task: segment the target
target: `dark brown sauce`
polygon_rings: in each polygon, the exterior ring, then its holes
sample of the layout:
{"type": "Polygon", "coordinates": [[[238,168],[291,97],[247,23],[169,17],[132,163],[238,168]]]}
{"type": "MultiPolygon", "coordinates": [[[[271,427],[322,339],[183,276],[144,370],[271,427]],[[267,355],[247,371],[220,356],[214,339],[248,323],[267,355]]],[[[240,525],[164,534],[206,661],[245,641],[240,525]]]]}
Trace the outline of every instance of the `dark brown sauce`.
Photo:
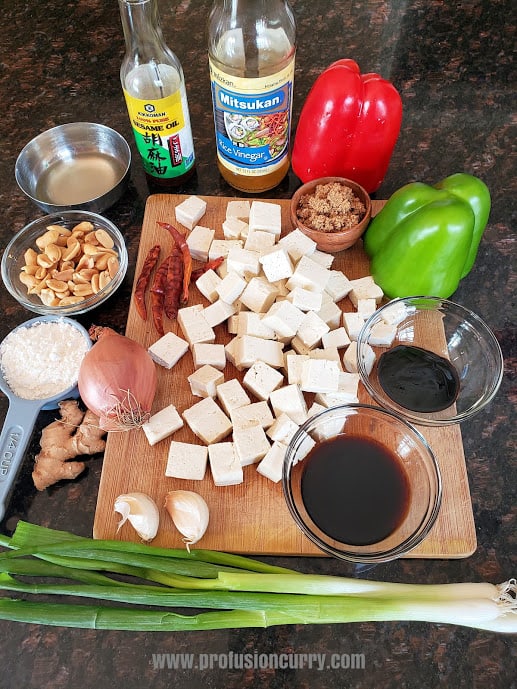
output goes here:
{"type": "Polygon", "coordinates": [[[410,498],[410,488],[407,474],[397,457],[376,441],[368,438],[340,435],[316,445],[303,461],[304,467],[301,483],[301,494],[304,505],[315,524],[331,538],[352,545],[367,545],[379,542],[395,531],[407,514],[410,498]]]}
{"type": "Polygon", "coordinates": [[[428,350],[419,347],[407,345],[400,345],[383,353],[379,358],[377,372],[380,385],[389,397],[402,407],[416,412],[437,412],[446,409],[454,403],[459,392],[460,384],[458,373],[450,361],[428,350]]]}

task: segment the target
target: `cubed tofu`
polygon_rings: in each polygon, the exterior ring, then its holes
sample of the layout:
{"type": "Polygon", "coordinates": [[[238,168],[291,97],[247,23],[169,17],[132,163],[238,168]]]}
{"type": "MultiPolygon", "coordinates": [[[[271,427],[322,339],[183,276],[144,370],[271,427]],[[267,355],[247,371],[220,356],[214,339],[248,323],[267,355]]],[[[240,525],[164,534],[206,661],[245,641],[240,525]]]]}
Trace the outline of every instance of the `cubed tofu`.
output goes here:
{"type": "Polygon", "coordinates": [[[330,330],[335,329],[341,325],[342,317],[342,310],[332,300],[326,301],[325,298],[325,293],[323,293],[323,303],[321,309],[317,313],[320,318],[329,326],[330,330]]]}
{"type": "Polygon", "coordinates": [[[248,231],[248,224],[243,220],[233,216],[229,216],[222,224],[223,234],[226,240],[238,239],[242,239],[247,235],[248,231]]]}
{"type": "Polygon", "coordinates": [[[282,413],[275,420],[271,426],[267,429],[266,433],[273,441],[277,441],[282,443],[288,445],[292,438],[299,428],[299,425],[294,422],[287,414],[282,413]]]}
{"type": "Polygon", "coordinates": [[[268,404],[264,401],[261,401],[238,407],[232,410],[231,417],[234,428],[247,428],[251,426],[258,425],[265,429],[269,428],[274,421],[274,417],[268,404]]]}
{"type": "Polygon", "coordinates": [[[168,369],[172,368],[184,355],[188,350],[189,345],[187,341],[171,332],[168,332],[151,345],[148,349],[148,353],[155,362],[161,366],[168,369]]]}
{"type": "Polygon", "coordinates": [[[240,337],[236,336],[229,341],[225,346],[226,359],[229,362],[239,370],[243,369],[237,365],[236,357],[237,351],[237,347],[240,337]]]}
{"type": "Polygon", "coordinates": [[[342,371],[343,369],[342,365],[341,356],[337,348],[332,346],[325,348],[317,348],[310,350],[308,356],[315,359],[322,359],[334,361],[338,364],[339,370],[342,371]]]}
{"type": "Polygon", "coordinates": [[[217,287],[221,283],[221,279],[213,269],[209,269],[200,276],[195,282],[196,286],[200,292],[206,299],[212,303],[219,298],[217,287]]]}
{"type": "Polygon", "coordinates": [[[244,245],[245,249],[258,252],[260,255],[272,249],[275,244],[276,238],[274,234],[260,230],[256,230],[248,233],[244,245]]]}
{"type": "Polygon", "coordinates": [[[280,239],[278,243],[286,249],[292,260],[296,263],[304,256],[309,256],[315,252],[317,245],[315,241],[308,237],[297,228],[280,239]]]}
{"type": "Polygon", "coordinates": [[[386,347],[392,345],[397,333],[397,328],[395,324],[389,324],[384,321],[379,321],[372,326],[368,338],[368,343],[373,346],[379,346],[386,347]]]}
{"type": "Polygon", "coordinates": [[[305,314],[298,328],[296,335],[307,347],[312,348],[321,342],[322,336],[330,330],[329,326],[320,318],[316,312],[310,311],[305,314]]]}
{"type": "Polygon", "coordinates": [[[330,277],[325,288],[325,290],[332,298],[334,302],[340,301],[348,295],[352,289],[353,286],[350,280],[339,270],[330,270],[330,277]]]}
{"type": "Polygon", "coordinates": [[[357,300],[357,305],[356,307],[357,311],[363,318],[365,320],[371,316],[376,310],[376,300],[373,298],[362,298],[357,300]]]}
{"type": "Polygon", "coordinates": [[[247,335],[235,338],[237,341],[235,348],[235,362],[238,367],[247,368],[251,367],[256,361],[263,361],[274,368],[281,368],[283,364],[283,344],[277,341],[263,339],[247,335]]]}
{"type": "Polygon", "coordinates": [[[250,398],[241,384],[236,378],[233,378],[218,385],[216,391],[217,397],[227,415],[231,417],[234,410],[238,408],[251,404],[250,398]]]}
{"type": "Polygon", "coordinates": [[[202,199],[194,195],[189,197],[179,204],[175,209],[175,216],[177,221],[189,229],[192,230],[206,212],[207,203],[202,199]]]}
{"type": "Polygon", "coordinates": [[[295,384],[299,385],[301,381],[303,366],[304,362],[309,359],[309,354],[298,354],[292,351],[285,356],[288,384],[295,384]]]}
{"type": "Polygon", "coordinates": [[[172,441],[169,448],[167,464],[165,472],[166,476],[180,479],[193,480],[203,480],[205,475],[208,455],[208,451],[206,446],[199,445],[182,442],[172,441]]]}
{"type": "Polygon", "coordinates": [[[259,261],[262,266],[263,271],[268,281],[273,282],[291,277],[293,270],[293,265],[287,251],[278,245],[266,252],[260,255],[259,261]]]}
{"type": "Polygon", "coordinates": [[[278,389],[272,392],[270,396],[270,402],[276,417],[283,413],[287,414],[294,422],[300,425],[307,419],[307,408],[304,396],[298,385],[292,384],[278,389]]]}
{"type": "MultiPolygon", "coordinates": [[[[347,349],[343,357],[343,362],[345,369],[349,372],[354,373],[358,373],[357,345],[357,341],[352,341],[352,342],[347,349]]],[[[376,356],[374,350],[366,343],[363,344],[363,363],[366,371],[369,375],[375,362],[376,356]]]]}
{"type": "Polygon", "coordinates": [[[257,361],[248,369],[243,379],[243,386],[247,389],[260,400],[267,401],[272,391],[276,389],[282,385],[284,381],[283,375],[277,370],[262,361],[257,361]]]}
{"type": "Polygon", "coordinates": [[[208,365],[222,372],[226,364],[226,356],[225,349],[223,344],[207,343],[194,343],[192,347],[192,352],[194,367],[197,369],[203,366],[208,365]]]}
{"type": "Polygon", "coordinates": [[[278,294],[278,290],[275,286],[271,284],[263,277],[252,277],[240,296],[240,301],[250,310],[257,313],[265,313],[271,306],[274,302],[278,294]]]}
{"type": "Polygon", "coordinates": [[[218,286],[217,290],[220,298],[224,302],[228,304],[233,304],[240,296],[247,284],[246,280],[243,277],[232,271],[229,271],[218,286]]]}
{"type": "Polygon", "coordinates": [[[204,310],[201,305],[197,304],[196,305],[179,309],[178,314],[178,323],[186,340],[190,346],[197,342],[215,342],[215,333],[213,329],[207,322],[203,312],[204,310]]]}
{"type": "MultiPolygon", "coordinates": [[[[342,432],[344,423],[343,418],[339,411],[340,410],[329,410],[326,414],[323,422],[317,425],[312,432],[313,437],[320,441],[320,442],[334,438],[342,432]]],[[[325,409],[325,406],[320,408],[325,409]]],[[[327,409],[331,409],[328,406],[327,409]]]]}
{"type": "Polygon", "coordinates": [[[232,315],[236,313],[236,305],[228,303],[219,298],[219,299],[207,306],[203,312],[204,317],[209,326],[213,328],[218,325],[224,322],[232,315]]]}
{"type": "Polygon", "coordinates": [[[228,201],[226,209],[226,218],[234,217],[246,221],[249,219],[250,213],[250,201],[246,200],[232,200],[228,201]]]}
{"type": "Polygon", "coordinates": [[[322,335],[322,343],[324,348],[336,347],[337,349],[347,347],[350,343],[350,339],[345,328],[341,326],[322,335]]]}
{"type": "Polygon", "coordinates": [[[267,453],[271,446],[267,438],[264,430],[259,424],[244,428],[240,427],[234,428],[233,435],[233,441],[236,454],[242,466],[247,466],[259,462],[267,453]]]}
{"type": "Polygon", "coordinates": [[[262,319],[264,324],[271,328],[281,337],[292,338],[297,332],[305,318],[305,313],[286,300],[274,302],[262,319]]]}
{"type": "Polygon", "coordinates": [[[260,272],[259,253],[254,251],[250,251],[243,248],[236,247],[232,247],[228,253],[226,260],[228,272],[232,271],[235,272],[242,277],[247,279],[253,276],[257,276],[260,272]]]}
{"type": "Polygon", "coordinates": [[[379,305],[383,297],[383,290],[375,282],[373,276],[364,276],[366,277],[351,280],[352,288],[348,296],[352,303],[356,308],[359,299],[368,298],[374,298],[379,305]]]}
{"type": "Polygon", "coordinates": [[[232,247],[242,248],[243,244],[242,240],[238,239],[214,239],[210,246],[208,257],[209,261],[211,261],[221,257],[226,258],[229,252],[232,247]]]}
{"type": "Polygon", "coordinates": [[[356,312],[343,312],[343,324],[346,330],[351,341],[356,341],[362,328],[363,328],[365,321],[362,315],[356,312]]]}
{"type": "Polygon", "coordinates": [[[277,237],[281,235],[281,205],[274,203],[254,200],[251,204],[249,219],[249,231],[252,232],[257,230],[270,232],[277,237]]]}
{"type": "Polygon", "coordinates": [[[150,445],[153,446],[176,431],[183,427],[184,423],[175,406],[171,404],[152,415],[147,422],[141,426],[150,445]]]}
{"type": "Polygon", "coordinates": [[[334,261],[334,255],[330,253],[324,252],[320,250],[316,249],[311,255],[311,259],[316,262],[320,265],[328,269],[330,269],[334,261]]]}
{"type": "Polygon", "coordinates": [[[292,304],[303,312],[312,311],[318,312],[322,307],[322,293],[309,290],[300,287],[296,287],[288,293],[287,298],[292,304]]]}
{"type": "Polygon", "coordinates": [[[192,258],[199,261],[206,262],[208,259],[209,252],[212,241],[215,235],[215,231],[210,228],[198,225],[196,225],[191,232],[186,241],[192,258]]]}
{"type": "Polygon", "coordinates": [[[198,402],[191,407],[183,410],[183,416],[193,433],[207,445],[218,442],[231,433],[232,429],[232,424],[228,418],[217,404],[212,397],[207,397],[198,402]]]}
{"type": "Polygon", "coordinates": [[[302,368],[300,389],[305,392],[325,393],[338,391],[338,378],[340,371],[339,365],[334,361],[323,359],[318,359],[310,358],[304,362],[302,368]]]}
{"type": "Polygon", "coordinates": [[[287,448],[287,446],[281,442],[275,441],[257,467],[257,472],[274,482],[277,483],[282,479],[284,459],[287,448]]]}
{"type": "Polygon", "coordinates": [[[236,317],[236,334],[241,336],[244,335],[249,335],[266,339],[275,339],[275,331],[264,323],[263,320],[262,314],[251,311],[241,311],[236,317]]]}
{"type": "Polygon", "coordinates": [[[239,484],[243,482],[243,470],[239,460],[236,455],[233,442],[222,442],[212,444],[208,446],[208,455],[211,473],[215,486],[227,486],[239,484]]]}
{"type": "Polygon", "coordinates": [[[216,368],[206,363],[187,377],[193,395],[204,398],[209,397],[215,397],[217,392],[217,386],[224,382],[224,376],[222,372],[216,368]]]}
{"type": "Polygon", "coordinates": [[[292,275],[288,280],[287,285],[289,289],[293,289],[299,287],[316,291],[323,292],[330,278],[330,270],[314,261],[308,256],[304,255],[299,260],[292,275]]]}
{"type": "Polygon", "coordinates": [[[406,306],[403,302],[396,301],[391,303],[384,308],[382,312],[382,318],[388,325],[398,325],[408,316],[413,307],[406,306]]]}

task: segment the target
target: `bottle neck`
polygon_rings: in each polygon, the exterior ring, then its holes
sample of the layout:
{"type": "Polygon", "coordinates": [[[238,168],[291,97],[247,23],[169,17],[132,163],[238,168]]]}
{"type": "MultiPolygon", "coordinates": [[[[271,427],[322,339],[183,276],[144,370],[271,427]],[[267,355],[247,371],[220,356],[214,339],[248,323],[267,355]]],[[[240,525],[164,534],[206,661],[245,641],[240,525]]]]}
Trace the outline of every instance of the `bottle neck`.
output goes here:
{"type": "Polygon", "coordinates": [[[146,62],[158,57],[157,51],[159,52],[165,48],[165,44],[160,26],[158,8],[156,0],[119,0],[119,5],[124,37],[127,51],[134,54],[138,52],[142,62],[146,62]]]}

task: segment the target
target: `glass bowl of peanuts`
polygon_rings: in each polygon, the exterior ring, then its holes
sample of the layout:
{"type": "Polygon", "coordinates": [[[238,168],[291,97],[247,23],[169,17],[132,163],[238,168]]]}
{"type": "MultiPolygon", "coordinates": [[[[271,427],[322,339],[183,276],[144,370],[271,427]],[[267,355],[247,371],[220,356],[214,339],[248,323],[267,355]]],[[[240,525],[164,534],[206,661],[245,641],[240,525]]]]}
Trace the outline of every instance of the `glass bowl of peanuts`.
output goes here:
{"type": "Polygon", "coordinates": [[[108,219],[95,213],[86,211],[64,211],[41,217],[28,224],[14,236],[3,253],[1,264],[1,274],[4,284],[13,297],[25,308],[39,314],[50,314],[67,316],[80,314],[95,308],[113,294],[123,281],[128,267],[128,256],[124,238],[116,226],[108,219]]]}

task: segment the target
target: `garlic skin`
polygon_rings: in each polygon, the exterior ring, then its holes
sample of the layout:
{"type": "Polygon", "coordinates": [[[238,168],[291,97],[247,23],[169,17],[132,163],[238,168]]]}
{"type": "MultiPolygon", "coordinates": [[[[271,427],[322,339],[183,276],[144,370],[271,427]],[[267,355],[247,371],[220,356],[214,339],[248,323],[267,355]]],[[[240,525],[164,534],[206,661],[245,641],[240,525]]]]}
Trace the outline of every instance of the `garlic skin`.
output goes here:
{"type": "Polygon", "coordinates": [[[180,490],[175,490],[167,493],[165,500],[165,507],[179,532],[183,535],[183,541],[185,544],[188,552],[190,552],[190,546],[198,542],[202,537],[206,531],[209,521],[209,509],[207,504],[201,495],[192,491],[180,490]]]}
{"type": "Polygon", "coordinates": [[[117,532],[127,520],[129,521],[141,539],[146,542],[150,541],[156,536],[159,525],[159,511],[157,505],[150,497],[138,491],[118,496],[115,501],[114,508],[115,512],[119,513],[122,517],[118,525],[117,532]]]}

